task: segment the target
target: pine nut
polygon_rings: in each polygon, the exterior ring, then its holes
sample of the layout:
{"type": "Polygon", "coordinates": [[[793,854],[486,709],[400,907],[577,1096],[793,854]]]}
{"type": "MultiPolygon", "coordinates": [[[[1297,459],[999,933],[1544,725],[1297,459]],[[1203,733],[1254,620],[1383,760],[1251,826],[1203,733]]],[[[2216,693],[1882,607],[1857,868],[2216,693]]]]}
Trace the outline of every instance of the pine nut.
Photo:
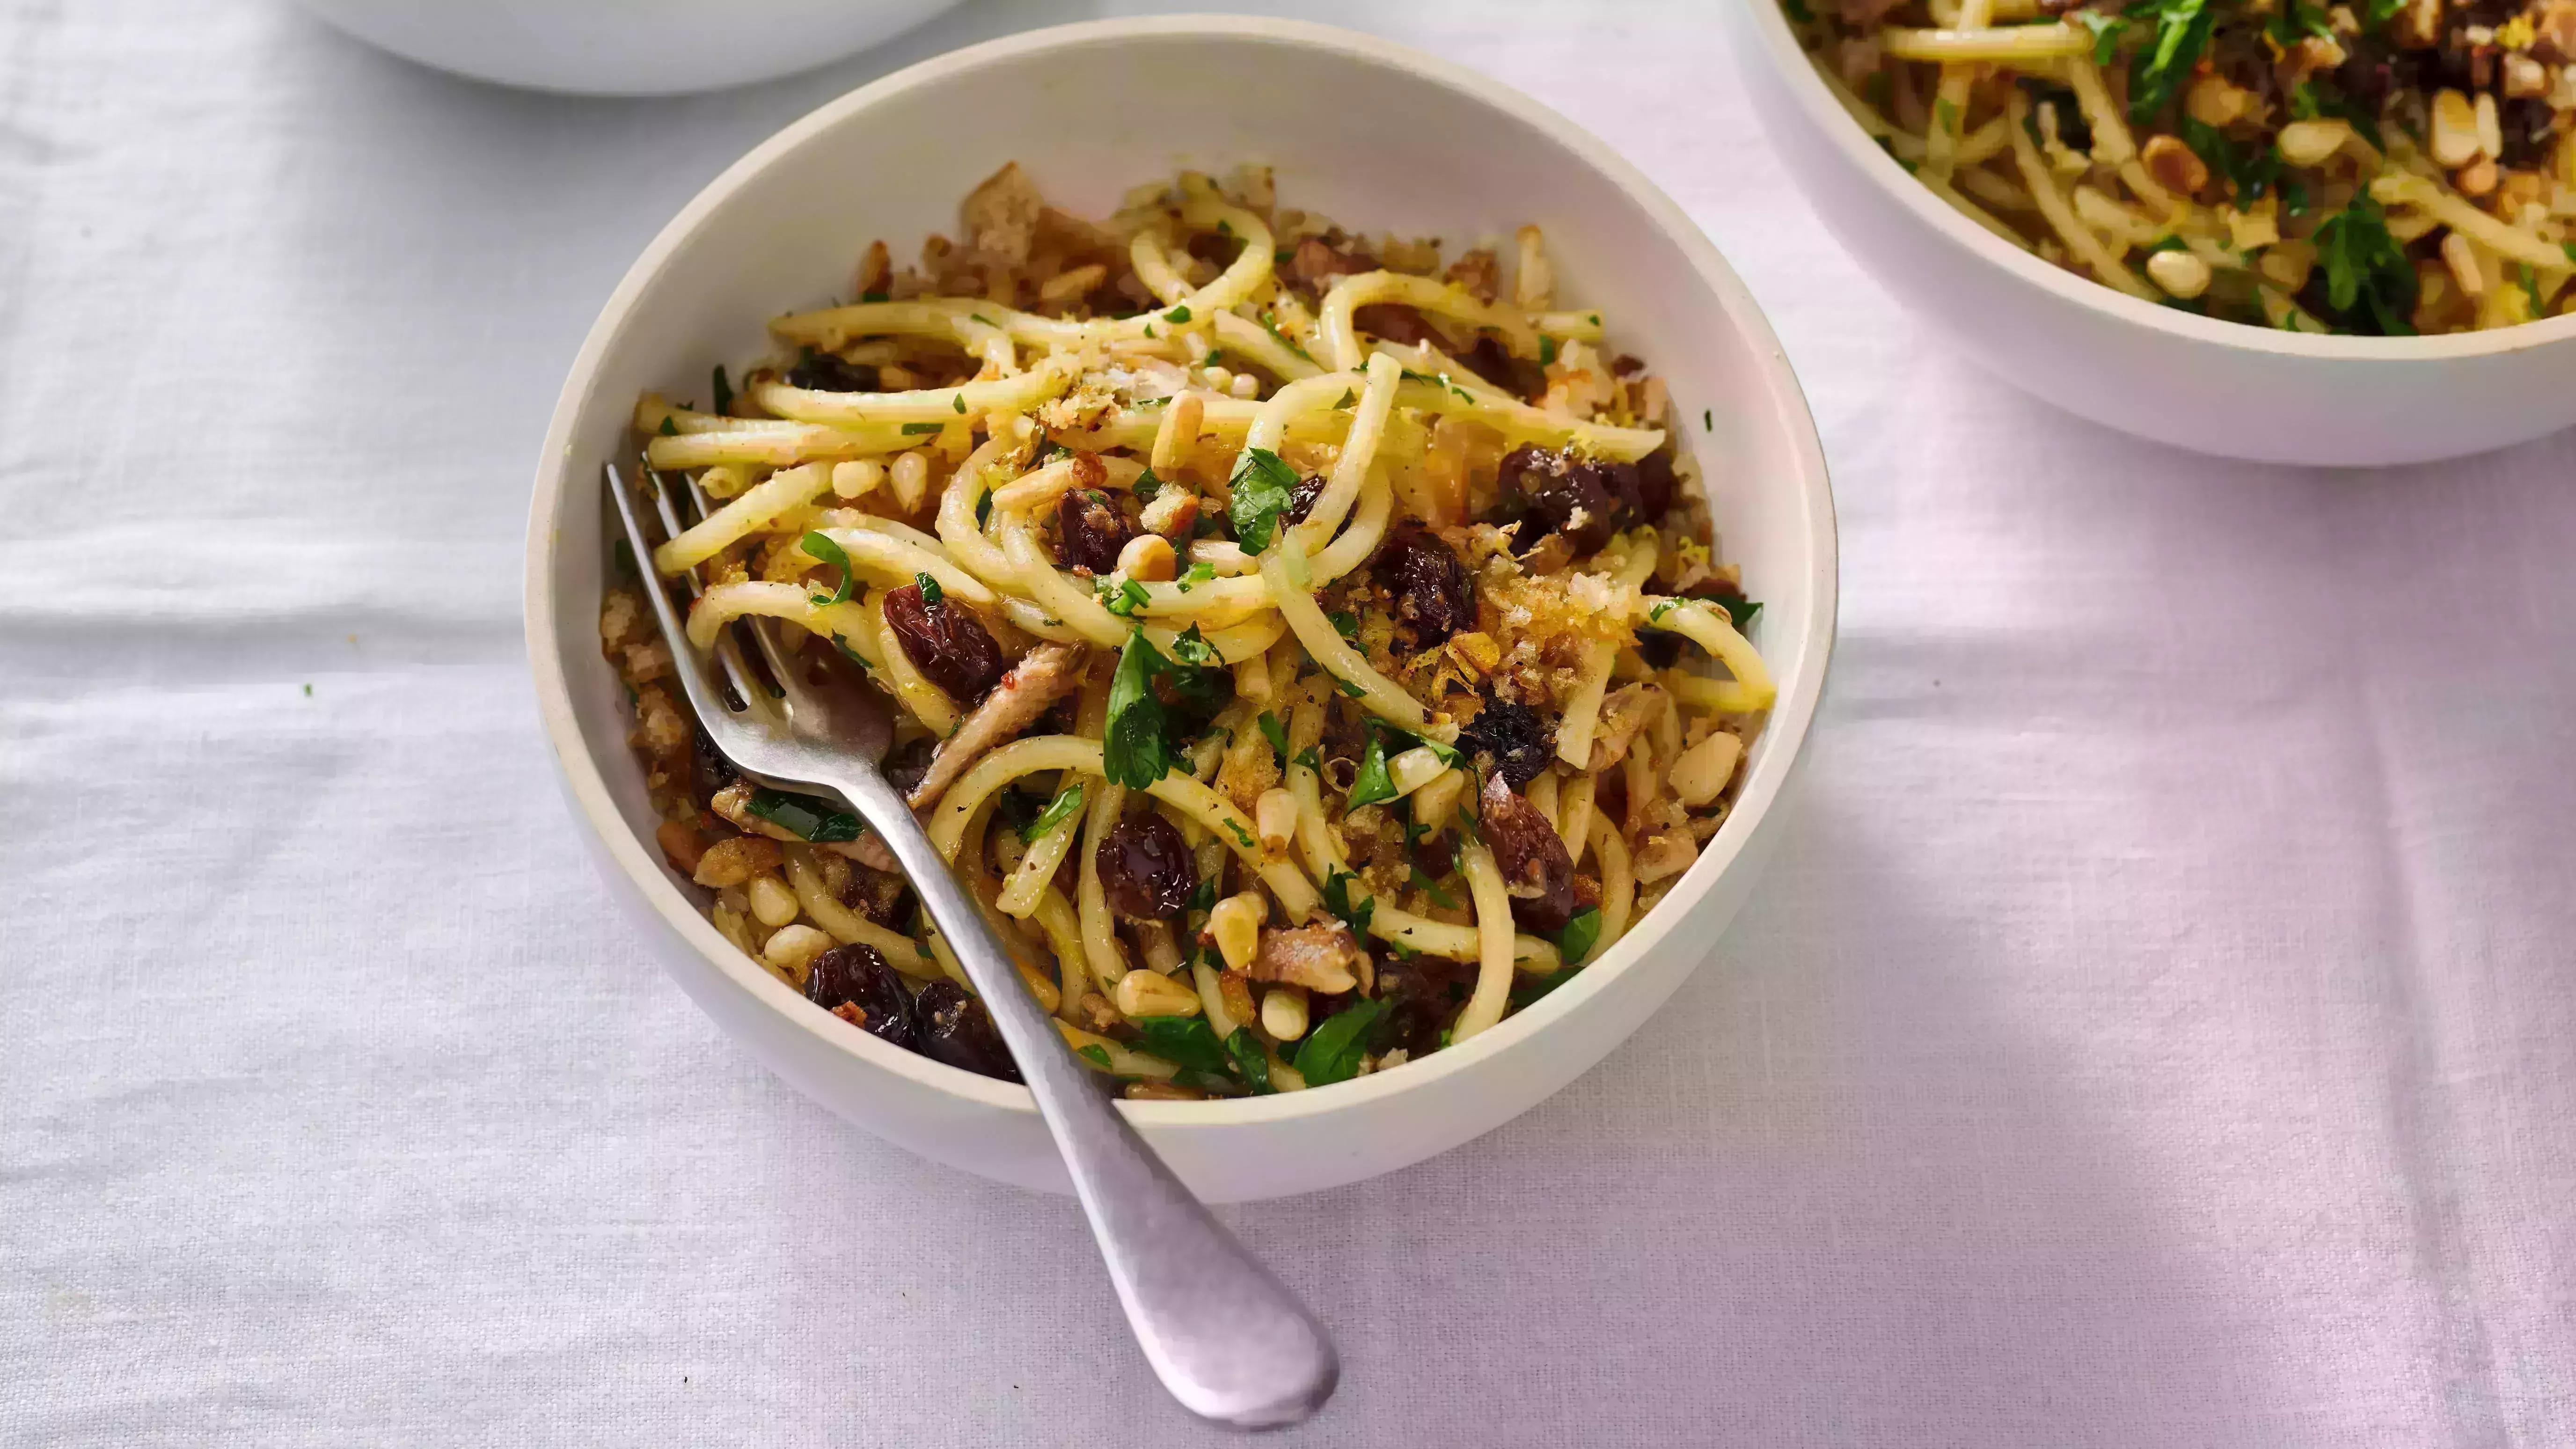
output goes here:
{"type": "Polygon", "coordinates": [[[885,465],[872,458],[849,458],[832,465],[832,496],[836,498],[863,498],[876,491],[877,486],[885,481],[885,465]]]}
{"type": "Polygon", "coordinates": [[[1266,918],[1266,901],[1257,892],[1245,891],[1218,901],[1211,912],[1207,928],[1229,970],[1239,972],[1247,970],[1257,954],[1260,928],[1266,918]]]}
{"type": "Polygon", "coordinates": [[[1117,560],[1117,570],[1128,578],[1142,582],[1168,582],[1176,577],[1176,554],[1169,540],[1156,533],[1148,532],[1131,539],[1122,549],[1117,560]]]}
{"type": "Polygon", "coordinates": [[[1194,444],[1199,432],[1205,406],[1201,396],[1194,392],[1185,392],[1171,402],[1157,431],[1149,458],[1149,466],[1160,476],[1168,477],[1177,467],[1181,448],[1194,444]]]}
{"type": "Polygon", "coordinates": [[[1294,794],[1286,787],[1273,787],[1263,792],[1257,801],[1255,818],[1258,835],[1265,853],[1276,856],[1285,852],[1293,835],[1296,822],[1296,806],[1294,794]]]}
{"type": "Polygon", "coordinates": [[[1260,1020],[1265,1031],[1278,1042],[1289,1042],[1302,1038],[1309,1025],[1309,1005],[1306,991],[1302,987],[1278,986],[1268,992],[1261,1000],[1260,1020]]]}
{"type": "Polygon", "coordinates": [[[2179,299],[2190,300],[2206,292],[2212,279],[2212,272],[2208,263],[2188,251],[2166,250],[2155,253],[2147,260],[2146,269],[2151,279],[2169,294],[2179,299]]]}
{"type": "Polygon", "coordinates": [[[2480,152],[2479,127],[2475,110],[2466,96],[2456,89],[2444,89],[2435,94],[2431,108],[2430,150],[2435,161],[2447,169],[2464,165],[2480,152]]]}
{"type": "Polygon", "coordinates": [[[890,469],[890,479],[897,502],[907,512],[918,509],[926,494],[928,481],[928,459],[925,451],[917,449],[900,454],[890,469]]]}
{"type": "MultiPolygon", "coordinates": [[[[1715,802],[1733,776],[1744,751],[1740,737],[1722,731],[1713,733],[1686,750],[1674,762],[1667,776],[1668,784],[1682,804],[1696,808],[1715,802]]],[[[2158,253],[2159,257],[2180,253],[2158,253]]]]}
{"type": "Polygon", "coordinates": [[[2482,155],[2468,165],[2461,168],[2453,176],[2454,185],[2463,195],[2475,198],[2485,197],[2495,191],[2500,179],[2500,172],[2496,162],[2492,157],[2482,155]]]}
{"type": "Polygon", "coordinates": [[[747,885],[748,902],[753,915],[764,925],[773,929],[784,927],[794,922],[800,913],[799,900],[775,872],[754,877],[747,885]]]}
{"type": "Polygon", "coordinates": [[[787,925],[771,935],[761,951],[762,959],[772,966],[795,975],[801,980],[810,968],[813,959],[833,945],[832,939],[818,928],[804,925],[787,925]]]}
{"type": "Polygon", "coordinates": [[[2481,91],[2475,98],[2473,110],[2477,132],[2479,151],[2488,159],[2501,159],[2503,147],[2500,113],[2496,97],[2490,92],[2481,91]]]}
{"type": "Polygon", "coordinates": [[[2283,159],[2294,166],[2311,167],[2321,164],[2340,150],[2354,133],[2348,121],[2340,119],[2296,120],[2282,127],[2276,138],[2283,159]]]}
{"type": "Polygon", "coordinates": [[[1112,989],[1111,998],[1118,1010],[1127,1017],[1154,1016],[1169,1017],[1198,1015],[1202,1008],[1197,994],[1153,970],[1139,969],[1126,972],[1112,989]]]}

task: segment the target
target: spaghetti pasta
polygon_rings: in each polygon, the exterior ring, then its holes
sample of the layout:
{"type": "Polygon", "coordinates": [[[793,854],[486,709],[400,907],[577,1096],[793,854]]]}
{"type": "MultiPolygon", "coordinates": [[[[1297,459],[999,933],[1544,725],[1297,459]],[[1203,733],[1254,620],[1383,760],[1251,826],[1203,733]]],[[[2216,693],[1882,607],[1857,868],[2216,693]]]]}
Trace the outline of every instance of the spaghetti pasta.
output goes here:
{"type": "MultiPolygon", "coordinates": [[[[1728,808],[1725,747],[1700,752],[1687,807],[1663,783],[1686,741],[1757,732],[1772,684],[1737,621],[1752,608],[1716,554],[1707,501],[1667,422],[1669,383],[1606,357],[1599,312],[1545,309],[1562,293],[1536,227],[1519,231],[1510,290],[1486,255],[1438,275],[1436,247],[1390,242],[1376,253],[1317,219],[1276,209],[1266,181],[1233,191],[1189,175],[1101,224],[1044,220],[1026,256],[940,244],[878,296],[774,319],[782,354],[754,366],[714,413],[644,395],[633,418],[648,465],[695,472],[712,512],[654,551],[653,574],[698,573],[689,642],[722,649],[736,620],[776,621],[777,649],[839,660],[892,697],[897,742],[886,764],[1079,1053],[1103,1074],[1172,1098],[1325,1086],[1482,1033],[1595,958],[1629,926],[1639,858],[1686,861],[1728,808]],[[1648,646],[1648,635],[1700,651],[1686,664],[1648,646]]],[[[978,1071],[1010,1066],[953,1034],[980,1009],[952,953],[837,804],[733,783],[716,790],[638,627],[631,581],[603,601],[602,643],[634,691],[637,741],[677,869],[739,832],[779,843],[781,882],[712,908],[725,934],[757,957],[770,932],[806,922],[836,944],[787,980],[848,1022],[978,1071]]],[[[1053,216],[1014,166],[977,188],[972,216],[1053,216]]],[[[2011,144],[2000,116],[1957,130],[1947,150],[1963,179],[2011,144]]]]}

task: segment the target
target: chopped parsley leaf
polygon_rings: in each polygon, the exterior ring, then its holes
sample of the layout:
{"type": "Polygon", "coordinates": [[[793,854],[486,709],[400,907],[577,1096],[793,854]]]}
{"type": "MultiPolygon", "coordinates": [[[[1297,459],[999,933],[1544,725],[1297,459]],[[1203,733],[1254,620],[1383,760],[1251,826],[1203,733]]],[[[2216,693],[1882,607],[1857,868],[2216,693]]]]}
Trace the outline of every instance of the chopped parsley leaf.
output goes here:
{"type": "Polygon", "coordinates": [[[1108,612],[1119,617],[1131,617],[1149,601],[1149,596],[1141,584],[1133,580],[1115,580],[1109,577],[1103,577],[1095,581],[1095,590],[1108,612]]]}
{"type": "Polygon", "coordinates": [[[1560,345],[1558,339],[1552,336],[1542,335],[1539,340],[1538,360],[1542,366],[1552,365],[1556,361],[1560,345]]]}
{"type": "Polygon", "coordinates": [[[900,430],[903,435],[913,436],[942,433],[946,425],[936,422],[915,422],[902,424],[900,430]]]}
{"type": "Polygon", "coordinates": [[[1310,1088],[1348,1080],[1355,1076],[1364,1057],[1368,1034],[1387,1005],[1382,999],[1360,998],[1313,1028],[1299,1045],[1293,1063],[1310,1088]]]}
{"type": "Polygon", "coordinates": [[[660,436],[677,436],[679,432],[672,417],[666,414],[662,419],[657,431],[660,436]]]}
{"type": "Polygon", "coordinates": [[[1376,904],[1373,898],[1366,895],[1364,884],[1355,873],[1335,869],[1329,874],[1320,896],[1326,910],[1349,925],[1355,935],[1365,935],[1376,904]],[[1362,885],[1362,896],[1354,903],[1352,890],[1353,885],[1362,885]]]}
{"type": "Polygon", "coordinates": [[[1226,1039],[1225,1046],[1237,1073],[1253,1095],[1271,1094],[1276,1090],[1270,1082],[1267,1058],[1261,1043],[1249,1026],[1240,1026],[1226,1039]]]}
{"type": "Polygon", "coordinates": [[[1270,449],[1246,448],[1240,455],[1229,479],[1230,499],[1228,511],[1238,543],[1248,552],[1259,553],[1269,548],[1278,518],[1289,508],[1298,479],[1295,470],[1270,449]]]}
{"type": "Polygon", "coordinates": [[[809,842],[828,843],[856,840],[865,828],[856,815],[819,798],[764,788],[755,789],[747,805],[751,813],[809,842]]]}
{"type": "Polygon", "coordinates": [[[1077,813],[1083,806],[1085,793],[1082,784],[1076,783],[1063,788],[1037,817],[1021,828],[1020,834],[1023,841],[1032,843],[1077,813]]]}
{"type": "Polygon", "coordinates": [[[1077,1048],[1077,1054],[1090,1061],[1104,1071],[1111,1069],[1112,1060],[1106,1048],[1096,1043],[1090,1043],[1077,1048]]]}
{"type": "Polygon", "coordinates": [[[1196,585],[1212,581],[1215,577],[1215,570],[1212,564],[1204,562],[1193,563],[1175,582],[1176,588],[1183,593],[1190,592],[1196,585]]]}
{"type": "Polygon", "coordinates": [[[941,603],[944,598],[944,591],[935,578],[925,572],[915,572],[915,582],[925,605],[933,605],[941,603]]]}
{"type": "Polygon", "coordinates": [[[1409,884],[1422,891],[1437,905],[1443,908],[1454,909],[1458,906],[1457,900],[1417,865],[1411,867],[1409,884]]]}
{"type": "Polygon", "coordinates": [[[1397,793],[1388,771],[1384,744],[1379,732],[1373,727],[1370,731],[1346,804],[1352,809],[1397,798],[1397,793]]]}
{"type": "Polygon", "coordinates": [[[1256,721],[1257,727],[1272,746],[1277,756],[1284,763],[1288,756],[1287,739],[1284,726],[1275,713],[1265,710],[1259,714],[1256,721]]]}
{"type": "Polygon", "coordinates": [[[1164,314],[1164,320],[1177,324],[1189,322],[1193,316],[1188,306],[1176,306],[1164,314]]]}
{"type": "Polygon", "coordinates": [[[955,413],[962,416],[968,411],[961,392],[952,398],[952,408],[955,413]]]}
{"type": "Polygon", "coordinates": [[[1337,632],[1346,640],[1355,640],[1359,630],[1359,621],[1355,613],[1345,610],[1331,612],[1327,617],[1337,632]]]}
{"type": "Polygon", "coordinates": [[[855,572],[845,551],[838,543],[819,531],[807,531],[799,545],[808,555],[827,565],[838,567],[841,572],[841,579],[835,591],[828,595],[810,595],[808,601],[816,607],[826,607],[846,602],[851,596],[855,581],[855,572]]]}
{"type": "Polygon", "coordinates": [[[1584,908],[1571,916],[1558,936],[1557,942],[1564,961],[1570,966],[1583,962],[1599,939],[1603,924],[1600,908],[1595,906],[1584,908]]]}

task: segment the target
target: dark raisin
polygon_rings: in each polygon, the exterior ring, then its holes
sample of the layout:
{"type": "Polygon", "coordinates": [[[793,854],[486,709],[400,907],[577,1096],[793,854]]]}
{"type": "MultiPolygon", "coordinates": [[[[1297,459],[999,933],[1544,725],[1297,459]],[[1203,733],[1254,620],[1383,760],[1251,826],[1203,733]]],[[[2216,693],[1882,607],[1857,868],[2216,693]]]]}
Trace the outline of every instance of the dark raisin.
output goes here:
{"type": "Polygon", "coordinates": [[[711,737],[702,725],[693,722],[692,761],[694,782],[702,800],[710,797],[740,780],[739,772],[716,747],[711,737]]]}
{"type": "Polygon", "coordinates": [[[1068,568],[1097,577],[1113,573],[1122,549],[1138,532],[1106,493],[1080,488],[1063,495],[1058,512],[1061,562],[1068,568]]]}
{"type": "Polygon", "coordinates": [[[913,1047],[916,1034],[911,1000],[891,967],[875,948],[862,944],[844,944],[816,956],[805,989],[807,999],[888,1042],[908,1048],[913,1047]]]}
{"type": "Polygon", "coordinates": [[[2525,97],[2505,100],[2500,108],[2503,149],[2501,160],[2505,166],[2520,169],[2536,168],[2542,165],[2557,136],[2557,114],[2546,99],[2525,97]]]}
{"type": "Polygon", "coordinates": [[[1241,251],[1242,245],[1238,239],[1227,233],[1201,232],[1192,235],[1185,245],[1186,252],[1194,258],[1221,269],[1229,265],[1241,251]]]}
{"type": "Polygon", "coordinates": [[[1666,631],[1640,627],[1637,631],[1639,656],[1652,668],[1661,669],[1672,667],[1679,659],[1683,640],[1681,635],[1666,631]]]}
{"type": "Polygon", "coordinates": [[[1371,255],[1358,249],[1344,250],[1335,247],[1322,238],[1308,237],[1300,242],[1292,255],[1289,267],[1290,277],[1309,292],[1319,296],[1340,276],[1364,273],[1377,269],[1377,263],[1371,255]]]}
{"type": "Polygon", "coordinates": [[[925,986],[913,1005],[919,1033],[918,1050],[934,1059],[963,1070],[1011,1082],[1023,1080],[986,1007],[949,980],[937,980],[925,986]]]}
{"type": "Polygon", "coordinates": [[[1380,1052],[1401,1048],[1415,1055],[1438,1049],[1440,1032],[1457,1016],[1458,998],[1469,986],[1465,964],[1426,954],[1390,961],[1378,969],[1378,994],[1388,1007],[1369,1032],[1369,1049],[1380,1052]]]}
{"type": "Polygon", "coordinates": [[[1479,712],[1461,730],[1459,744],[1479,768],[1501,776],[1515,789],[1523,788],[1546,768],[1555,751],[1554,729],[1535,709],[1497,696],[1488,689],[1479,712]]]}
{"type": "Polygon", "coordinates": [[[881,767],[881,773],[898,792],[909,795],[926,776],[937,749],[937,742],[927,736],[921,736],[894,748],[886,757],[881,767]]]}
{"type": "Polygon", "coordinates": [[[1504,879],[1516,922],[1536,933],[1551,936],[1561,931],[1578,907],[1573,861],[1564,843],[1543,813],[1519,796],[1499,772],[1489,775],[1480,794],[1478,826],[1504,879]]]}
{"type": "Polygon", "coordinates": [[[1440,340],[1422,313],[1409,305],[1382,303],[1357,308],[1352,315],[1354,328],[1383,340],[1404,345],[1416,345],[1440,340]]]}
{"type": "Polygon", "coordinates": [[[1144,810],[1123,817],[1103,839],[1095,861],[1108,902],[1120,915],[1135,919],[1166,919],[1179,915],[1199,883],[1194,858],[1178,829],[1156,811],[1144,810]]]}
{"type": "Polygon", "coordinates": [[[1302,476],[1293,487],[1285,516],[1290,523],[1302,523],[1307,520],[1326,485],[1326,479],[1320,475],[1302,476]]]}
{"type": "Polygon", "coordinates": [[[926,603],[916,583],[888,591],[882,603],[886,621],[913,666],[955,703],[969,708],[981,702],[1002,679],[1006,666],[999,647],[985,627],[967,607],[945,598],[936,604],[926,603]]]}
{"type": "Polygon", "coordinates": [[[873,392],[879,390],[879,377],[876,368],[851,363],[832,353],[817,352],[801,359],[786,373],[786,381],[791,386],[803,389],[842,392],[873,392]]]}
{"type": "Polygon", "coordinates": [[[1526,401],[1533,401],[1545,394],[1548,385],[1543,368],[1533,360],[1513,356],[1493,333],[1483,333],[1462,360],[1481,378],[1526,401]]]}
{"type": "Polygon", "coordinates": [[[1426,530],[1408,523],[1389,535],[1380,546],[1373,564],[1374,575],[1395,596],[1394,612],[1409,652],[1430,648],[1445,641],[1474,616],[1469,573],[1448,545],[1426,530]]]}
{"type": "Polygon", "coordinates": [[[1593,553],[1607,543],[1615,530],[1621,499],[1612,491],[1616,481],[1600,463],[1568,453],[1525,445],[1503,458],[1499,475],[1506,506],[1517,512],[1523,523],[1517,539],[1525,552],[1550,533],[1563,533],[1579,554],[1593,553]]]}
{"type": "Polygon", "coordinates": [[[1673,446],[1669,443],[1639,460],[1635,467],[1635,522],[1658,526],[1670,508],[1677,490],[1673,446]]]}

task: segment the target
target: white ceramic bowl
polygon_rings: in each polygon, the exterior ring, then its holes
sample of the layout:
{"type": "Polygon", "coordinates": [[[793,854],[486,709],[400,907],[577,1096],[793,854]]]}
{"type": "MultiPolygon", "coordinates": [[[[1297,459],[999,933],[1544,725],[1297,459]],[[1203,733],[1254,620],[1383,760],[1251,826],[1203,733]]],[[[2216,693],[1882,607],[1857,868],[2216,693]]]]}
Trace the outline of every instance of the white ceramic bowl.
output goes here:
{"type": "Polygon", "coordinates": [[[1713,475],[1724,546],[1765,608],[1755,635],[1781,685],[1778,705],[1750,757],[1739,805],[1668,900],[1570,985],[1469,1042],[1387,1073],[1306,1092],[1219,1103],[1125,1103],[1125,1109],[1186,1181],[1209,1198],[1233,1201],[1330,1187],[1394,1169],[1468,1141],[1533,1105],[1606,1055],[1701,962],[1750,889],[1773,832],[1775,808],[1812,721],[1834,631],[1836,562],[1831,500],[1813,423],[1780,347],[1741,283],[1684,214],[1602,144],[1494,82],[1364,36],[1289,22],[1190,18],[1104,22],[1042,31],[949,54],[850,94],[788,128],[714,181],[649,246],[607,303],[566,381],[537,472],[527,555],[526,616],[537,698],[570,795],[615,892],[682,988],[767,1065],[848,1120],[930,1157],[1013,1183],[1062,1190],[1062,1175],[1027,1092],[888,1046],[817,1011],[722,939],[648,840],[654,823],[627,747],[624,697],[595,644],[603,564],[601,465],[633,448],[628,419],[639,391],[701,392],[711,364],[765,351],[764,319],[842,291],[865,242],[950,230],[961,193],[1008,160],[1022,161],[1059,205],[1103,215],[1131,184],[1253,159],[1274,164],[1282,200],[1368,230],[1472,239],[1534,219],[1547,229],[1564,300],[1606,310],[1617,346],[1653,360],[1693,425],[1685,441],[1713,475]]]}
{"type": "Polygon", "coordinates": [[[315,15],[357,38],[421,64],[494,83],[551,91],[608,95],[676,94],[735,86],[818,67],[883,42],[958,4],[958,0],[731,0],[716,6],[701,0],[302,0],[315,15]]]}
{"type": "Polygon", "coordinates": [[[1992,372],[2052,404],[2139,436],[2222,456],[2296,464],[2373,466],[2455,457],[2521,442],[2576,424],[2576,316],[2486,332],[2419,338],[2373,338],[2296,334],[2219,321],[2141,301],[2042,261],[1987,233],[1923,187],[1860,129],[1815,74],[1775,0],[1722,0],[1740,70],[1769,135],[1827,225],[1878,280],[1992,372]]]}

